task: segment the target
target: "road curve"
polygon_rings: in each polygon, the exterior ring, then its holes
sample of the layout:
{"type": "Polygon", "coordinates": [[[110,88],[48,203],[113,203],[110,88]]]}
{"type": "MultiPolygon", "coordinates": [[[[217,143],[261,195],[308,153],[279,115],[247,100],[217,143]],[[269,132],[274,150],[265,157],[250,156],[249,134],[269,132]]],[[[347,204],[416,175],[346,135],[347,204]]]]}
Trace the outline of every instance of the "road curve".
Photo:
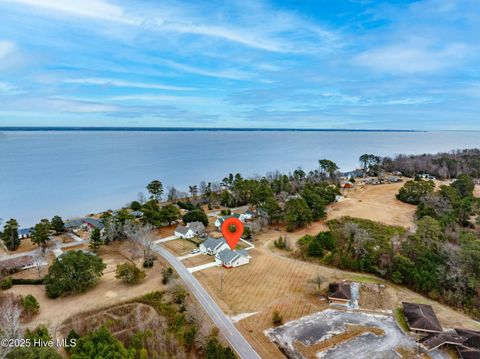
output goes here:
{"type": "Polygon", "coordinates": [[[188,288],[195,296],[204,309],[216,325],[232,347],[242,359],[259,359],[261,358],[224,313],[207,292],[201,285],[200,283],[174,255],[164,248],[159,245],[155,245],[154,250],[169,262],[183,280],[188,288]]]}

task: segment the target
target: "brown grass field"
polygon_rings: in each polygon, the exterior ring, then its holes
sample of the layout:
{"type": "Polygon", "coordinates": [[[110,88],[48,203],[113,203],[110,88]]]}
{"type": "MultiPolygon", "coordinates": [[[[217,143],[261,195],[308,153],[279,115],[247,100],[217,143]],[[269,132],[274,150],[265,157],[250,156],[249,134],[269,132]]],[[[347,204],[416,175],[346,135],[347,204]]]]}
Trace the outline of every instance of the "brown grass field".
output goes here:
{"type": "Polygon", "coordinates": [[[475,185],[473,194],[475,195],[473,196],[480,198],[480,185],[475,185]]]}
{"type": "Polygon", "coordinates": [[[414,224],[413,222],[416,206],[404,203],[396,199],[395,195],[405,182],[398,183],[377,185],[360,185],[356,188],[346,193],[347,198],[340,202],[332,204],[328,209],[327,214],[329,220],[346,216],[368,219],[391,225],[398,225],[407,228],[411,228],[414,224]]]}
{"type": "MultiPolygon", "coordinates": [[[[227,315],[237,315],[241,313],[259,312],[238,322],[237,326],[262,357],[275,358],[284,358],[283,354],[275,346],[262,332],[271,327],[272,312],[277,309],[283,317],[284,322],[292,320],[324,309],[327,305],[325,301],[312,295],[308,280],[318,274],[326,278],[328,282],[344,279],[370,284],[382,284],[386,287],[379,292],[377,304],[369,305],[367,309],[387,309],[392,310],[401,305],[401,301],[408,301],[431,304],[444,328],[462,327],[480,330],[480,324],[461,312],[428,299],[406,288],[389,283],[373,275],[343,271],[338,269],[291,258],[291,252],[276,249],[272,242],[280,236],[287,237],[293,250],[297,240],[306,234],[314,234],[328,229],[323,222],[315,222],[310,226],[297,231],[288,233],[282,228],[272,228],[255,235],[255,249],[250,251],[253,260],[247,265],[230,269],[215,267],[194,273],[227,315]],[[220,288],[221,274],[223,272],[223,286],[220,288]]],[[[395,195],[403,183],[389,185],[367,186],[350,194],[350,198],[343,202],[333,204],[328,212],[328,219],[349,215],[406,227],[412,227],[415,207],[396,200],[395,195]]],[[[378,295],[371,291],[367,295],[372,298],[378,295]]]]}
{"type": "Polygon", "coordinates": [[[183,260],[182,262],[187,268],[196,266],[212,262],[214,261],[214,256],[210,256],[202,254],[183,260]]]}
{"type": "Polygon", "coordinates": [[[162,243],[162,247],[163,246],[169,250],[174,254],[177,256],[181,256],[189,254],[192,250],[198,248],[195,244],[186,240],[178,239],[174,239],[176,240],[173,240],[162,243]]]}

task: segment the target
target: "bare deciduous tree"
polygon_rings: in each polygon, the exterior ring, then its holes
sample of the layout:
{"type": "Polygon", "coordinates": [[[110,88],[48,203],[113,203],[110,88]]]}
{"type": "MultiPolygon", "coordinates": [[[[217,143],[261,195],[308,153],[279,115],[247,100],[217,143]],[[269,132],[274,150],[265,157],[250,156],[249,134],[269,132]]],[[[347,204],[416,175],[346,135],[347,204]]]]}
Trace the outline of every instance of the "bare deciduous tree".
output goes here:
{"type": "MultiPolygon", "coordinates": [[[[17,339],[22,337],[22,332],[20,322],[20,317],[22,313],[22,309],[18,299],[15,295],[11,294],[5,294],[0,297],[0,340],[7,339],[17,339]]],[[[0,348],[0,358],[4,358],[11,348],[2,346],[0,348]]]]}
{"type": "Polygon", "coordinates": [[[140,245],[143,250],[144,261],[154,256],[154,251],[153,249],[155,244],[154,241],[155,240],[154,227],[150,224],[143,224],[127,223],[124,228],[127,238],[140,245]]]}

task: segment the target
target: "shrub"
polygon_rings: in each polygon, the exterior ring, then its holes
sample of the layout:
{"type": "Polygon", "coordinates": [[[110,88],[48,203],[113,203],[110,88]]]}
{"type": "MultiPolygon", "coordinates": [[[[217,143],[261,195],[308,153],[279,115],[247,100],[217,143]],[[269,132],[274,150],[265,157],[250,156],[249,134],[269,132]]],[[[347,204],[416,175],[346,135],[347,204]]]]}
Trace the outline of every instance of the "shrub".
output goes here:
{"type": "Polygon", "coordinates": [[[38,313],[40,306],[37,300],[33,295],[29,294],[26,297],[22,298],[22,305],[24,310],[29,318],[38,313]]]}
{"type": "Polygon", "coordinates": [[[67,353],[71,353],[72,350],[74,346],[70,345],[74,342],[73,341],[77,342],[80,337],[80,336],[75,330],[71,329],[68,334],[66,340],[67,338],[67,342],[69,345],[65,347],[65,349],[67,353]]]}
{"type": "Polygon", "coordinates": [[[134,284],[138,283],[144,279],[146,275],[146,273],[138,268],[137,268],[135,264],[129,262],[117,265],[115,277],[122,280],[124,282],[130,284],[134,284]]]}
{"type": "Polygon", "coordinates": [[[273,326],[277,326],[282,325],[283,321],[283,317],[280,315],[279,311],[274,311],[272,317],[272,322],[273,326]]]}
{"type": "Polygon", "coordinates": [[[154,261],[157,259],[154,257],[150,257],[146,259],[145,259],[143,263],[143,267],[145,268],[149,268],[153,267],[154,263],[154,261]]]}
{"type": "Polygon", "coordinates": [[[190,202],[184,202],[180,201],[176,204],[181,208],[190,211],[195,209],[195,206],[190,202]]]}
{"type": "Polygon", "coordinates": [[[164,284],[164,285],[168,283],[173,274],[173,272],[172,268],[169,267],[162,270],[162,284],[164,284]]]}
{"type": "Polygon", "coordinates": [[[5,290],[6,290],[12,287],[13,285],[13,281],[11,277],[7,277],[9,278],[6,278],[1,281],[0,282],[0,289],[5,290]]]}
{"type": "Polygon", "coordinates": [[[38,340],[45,342],[50,341],[52,338],[49,332],[47,327],[44,325],[40,325],[33,329],[34,330],[27,329],[25,333],[25,338],[33,341],[38,340]]]}
{"type": "Polygon", "coordinates": [[[49,347],[39,347],[31,346],[29,347],[19,347],[15,348],[10,352],[6,356],[7,359],[63,359],[61,355],[53,348],[49,347]]]}

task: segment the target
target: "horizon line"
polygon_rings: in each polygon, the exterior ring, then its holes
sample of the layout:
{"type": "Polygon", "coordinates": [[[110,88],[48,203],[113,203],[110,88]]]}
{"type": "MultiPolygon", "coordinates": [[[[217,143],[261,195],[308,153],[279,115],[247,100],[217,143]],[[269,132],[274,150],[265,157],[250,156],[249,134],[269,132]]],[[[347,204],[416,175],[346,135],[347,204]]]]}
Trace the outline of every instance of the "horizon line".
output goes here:
{"type": "Polygon", "coordinates": [[[160,132],[163,131],[167,132],[180,131],[237,131],[241,132],[256,131],[282,131],[319,132],[428,132],[428,130],[402,129],[358,129],[326,128],[264,128],[226,127],[153,127],[111,126],[0,126],[0,131],[133,131],[156,131],[160,132]]]}

